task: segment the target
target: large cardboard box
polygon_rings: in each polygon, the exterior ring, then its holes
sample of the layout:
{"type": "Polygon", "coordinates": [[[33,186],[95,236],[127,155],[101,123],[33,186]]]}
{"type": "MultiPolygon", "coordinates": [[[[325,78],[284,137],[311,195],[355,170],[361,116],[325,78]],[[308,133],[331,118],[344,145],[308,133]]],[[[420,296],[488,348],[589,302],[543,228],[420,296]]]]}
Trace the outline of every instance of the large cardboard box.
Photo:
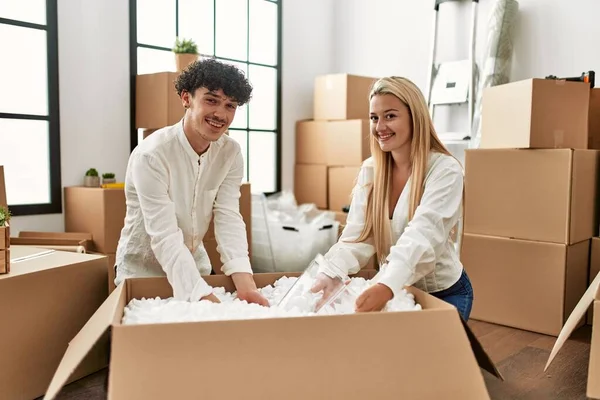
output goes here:
{"type": "Polygon", "coordinates": [[[93,188],[77,186],[64,187],[65,232],[83,232],[92,234],[94,246],[93,250],[105,254],[115,253],[123,226],[126,210],[124,188],[93,188]]]}
{"type": "Polygon", "coordinates": [[[591,238],[598,233],[597,202],[599,152],[595,150],[577,150],[565,149],[531,150],[475,149],[466,151],[465,194],[465,216],[464,231],[468,233],[568,244],[574,244],[591,238]]]}
{"type": "Polygon", "coordinates": [[[172,125],[180,121],[185,112],[180,98],[177,94],[174,83],[178,75],[176,72],[159,72],[161,73],[145,74],[136,76],[136,128],[156,129],[172,125]]]}
{"type": "Polygon", "coordinates": [[[595,88],[590,91],[590,102],[589,115],[588,134],[589,138],[590,148],[600,150],[600,88],[595,88]]]}
{"type": "MultiPolygon", "coordinates": [[[[0,274],[5,274],[10,272],[10,222],[5,222],[4,226],[0,226],[0,274]]],[[[8,212],[7,198],[6,194],[4,172],[3,167],[4,166],[0,165],[0,208],[5,208],[8,212]]]]}
{"type": "Polygon", "coordinates": [[[350,205],[351,201],[352,192],[357,180],[357,178],[361,167],[330,167],[328,171],[328,205],[329,209],[338,212],[343,210],[343,208],[350,205]]]}
{"type": "MultiPolygon", "coordinates": [[[[72,253],[32,247],[13,245],[11,249],[12,270],[9,274],[0,276],[0,314],[2,330],[0,344],[0,398],[5,399],[34,399],[44,394],[59,363],[70,342],[107,298],[107,260],[105,256],[72,253]]],[[[73,381],[108,366],[108,338],[102,334],[92,350],[69,379],[73,381]]]]}
{"type": "Polygon", "coordinates": [[[597,275],[584,294],[567,320],[556,341],[548,360],[544,370],[546,371],[570,335],[576,330],[579,325],[578,323],[584,318],[587,309],[592,305],[593,312],[596,316],[592,329],[591,345],[588,371],[587,392],[587,397],[591,399],[600,399],[600,317],[600,286],[600,275],[597,275]]]}
{"type": "MultiPolygon", "coordinates": [[[[590,257],[589,280],[589,284],[591,285],[596,276],[600,273],[600,237],[595,237],[591,239],[590,257]]],[[[593,312],[594,311],[590,310],[587,315],[587,322],[589,325],[593,325],[593,312]]]]}
{"type": "MultiPolygon", "coordinates": [[[[124,308],[132,298],[172,297],[171,287],[165,278],[126,279],[110,296],[71,343],[46,394],[46,400],[54,399],[68,377],[98,338],[110,328],[112,345],[109,373],[108,396],[109,400],[178,399],[197,398],[200,389],[203,398],[222,398],[226,387],[227,398],[262,399],[394,399],[403,398],[418,399],[447,398],[467,400],[490,399],[479,366],[500,377],[495,367],[454,307],[414,288],[408,289],[424,310],[415,312],[390,312],[312,317],[276,318],[169,324],[165,323],[131,326],[121,324],[124,308]],[[378,340],[369,342],[368,346],[360,343],[360,338],[370,337],[377,331],[378,340]]],[[[222,275],[206,277],[209,284],[234,290],[231,278],[222,275]]],[[[273,283],[284,274],[255,274],[258,288],[273,283]]]]}
{"type": "Polygon", "coordinates": [[[471,315],[475,319],[550,335],[558,335],[567,317],[585,291],[587,284],[590,240],[586,240],[573,245],[528,241],[505,238],[464,234],[462,245],[461,260],[473,284],[475,298],[471,315]]]}
{"type": "Polygon", "coordinates": [[[328,167],[324,165],[295,164],[294,193],[298,204],[314,203],[319,208],[324,209],[328,209],[328,167]]]}
{"type": "Polygon", "coordinates": [[[484,90],[482,118],[481,148],[566,148],[589,149],[588,130],[588,120],[590,97],[590,88],[588,83],[570,82],[541,79],[529,79],[488,88],[484,90]]]}
{"type": "Polygon", "coordinates": [[[296,164],[318,164],[332,166],[360,166],[364,160],[370,157],[369,124],[368,119],[356,120],[332,121],[318,121],[312,120],[298,121],[296,125],[296,164]]]}
{"type": "Polygon", "coordinates": [[[376,79],[369,77],[347,74],[336,74],[320,75],[315,78],[314,95],[314,107],[313,116],[315,120],[337,120],[360,119],[368,118],[369,114],[369,93],[372,86],[376,79]]]}

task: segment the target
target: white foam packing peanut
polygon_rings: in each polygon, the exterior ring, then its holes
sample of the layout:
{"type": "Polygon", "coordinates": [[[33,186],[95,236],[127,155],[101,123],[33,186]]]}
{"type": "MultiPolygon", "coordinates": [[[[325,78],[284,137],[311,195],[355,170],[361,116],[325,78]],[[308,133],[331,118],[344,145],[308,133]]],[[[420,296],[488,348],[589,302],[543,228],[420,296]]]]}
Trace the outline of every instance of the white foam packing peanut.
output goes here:
{"type": "MultiPolygon", "coordinates": [[[[125,308],[122,324],[127,325],[136,324],[190,322],[207,321],[309,316],[316,315],[312,310],[311,306],[317,302],[321,294],[305,293],[306,302],[296,302],[294,307],[282,308],[276,306],[298,277],[282,277],[272,285],[259,289],[262,294],[269,301],[270,307],[265,307],[238,299],[234,293],[226,292],[222,287],[214,288],[214,293],[222,303],[215,303],[205,300],[196,302],[178,301],[171,298],[166,299],[154,298],[132,299],[125,308]],[[299,307],[302,303],[306,307],[299,307]]],[[[349,314],[354,313],[356,296],[361,293],[370,286],[370,282],[362,278],[352,278],[349,284],[349,290],[333,304],[320,310],[319,314],[349,314]]],[[[412,311],[421,310],[421,306],[415,303],[414,296],[404,290],[387,304],[384,311],[412,311]]]]}

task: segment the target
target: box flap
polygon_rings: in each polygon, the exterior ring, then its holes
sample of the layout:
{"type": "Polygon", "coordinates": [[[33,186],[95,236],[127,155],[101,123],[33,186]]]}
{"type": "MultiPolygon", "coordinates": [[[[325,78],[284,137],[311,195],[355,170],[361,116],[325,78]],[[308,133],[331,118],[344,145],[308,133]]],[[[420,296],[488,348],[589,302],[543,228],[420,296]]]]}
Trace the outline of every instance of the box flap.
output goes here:
{"type": "Polygon", "coordinates": [[[461,316],[461,321],[465,329],[466,333],[479,366],[483,369],[487,371],[494,376],[504,381],[504,378],[497,368],[476,337],[462,317],[461,316]]]}
{"type": "Polygon", "coordinates": [[[111,325],[118,310],[121,297],[124,295],[124,284],[120,284],[110,295],[107,299],[98,309],[81,330],[70,343],[54,375],[47,391],[43,400],[50,400],[56,397],[71,375],[89,352],[111,325]]]}
{"type": "Polygon", "coordinates": [[[600,288],[600,273],[594,279],[573,311],[570,315],[559,334],[559,335],[552,350],[544,370],[545,372],[566,341],[577,327],[580,320],[585,317],[587,310],[594,300],[594,296],[597,296],[597,292],[600,288]]]}

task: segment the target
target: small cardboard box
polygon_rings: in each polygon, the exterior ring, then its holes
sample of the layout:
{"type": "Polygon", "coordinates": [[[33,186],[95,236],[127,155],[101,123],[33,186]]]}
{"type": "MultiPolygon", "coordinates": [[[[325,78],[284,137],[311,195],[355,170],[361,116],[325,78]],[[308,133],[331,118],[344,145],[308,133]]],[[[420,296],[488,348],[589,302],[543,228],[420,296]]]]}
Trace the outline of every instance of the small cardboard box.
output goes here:
{"type": "Polygon", "coordinates": [[[558,335],[564,322],[587,287],[589,254],[589,239],[573,245],[528,241],[506,238],[464,234],[462,243],[461,260],[473,284],[475,300],[471,316],[474,319],[554,336],[558,335]]]}
{"type": "Polygon", "coordinates": [[[597,193],[598,183],[599,151],[593,150],[550,149],[546,150],[492,149],[466,150],[465,191],[465,215],[464,232],[469,233],[566,244],[574,244],[591,238],[598,233],[597,193]]]}
{"type": "Polygon", "coordinates": [[[579,323],[585,316],[586,312],[591,304],[596,317],[593,324],[588,372],[587,391],[587,397],[591,399],[600,399],[600,317],[600,279],[600,275],[598,273],[579,301],[571,314],[568,318],[559,334],[545,367],[546,371],[566,341],[579,325],[579,323]]]}
{"type": "Polygon", "coordinates": [[[324,209],[328,209],[328,166],[322,165],[296,164],[295,168],[294,191],[295,197],[298,204],[314,203],[318,208],[324,209]]]}
{"type": "Polygon", "coordinates": [[[93,188],[78,186],[64,187],[65,232],[91,233],[93,240],[93,250],[105,254],[115,253],[123,226],[126,210],[124,188],[93,188]]]}
{"type": "Polygon", "coordinates": [[[329,209],[337,212],[342,211],[344,207],[350,205],[352,192],[356,182],[361,167],[330,167],[328,170],[328,205],[329,209]]]}
{"type": "Polygon", "coordinates": [[[356,119],[355,120],[333,121],[318,121],[312,120],[298,121],[296,125],[296,164],[318,164],[332,166],[360,166],[364,160],[370,157],[369,126],[369,119],[356,119]]]}
{"type": "MultiPolygon", "coordinates": [[[[5,222],[4,226],[0,227],[0,274],[6,274],[10,272],[10,226],[9,222],[5,222]]],[[[4,167],[0,164],[0,208],[5,208],[8,210],[5,181],[4,172],[4,167]]]]}
{"type": "Polygon", "coordinates": [[[313,116],[315,120],[339,120],[362,119],[368,118],[369,114],[369,95],[371,87],[376,80],[375,78],[341,73],[343,74],[336,74],[320,75],[315,78],[314,97],[314,107],[313,116]]]}
{"type": "Polygon", "coordinates": [[[590,99],[590,87],[588,83],[570,82],[541,79],[530,79],[486,88],[483,95],[482,128],[480,148],[564,148],[589,149],[588,130],[588,119],[590,99]]]}
{"type": "MultiPolygon", "coordinates": [[[[132,298],[172,297],[172,290],[166,278],[126,279],[110,296],[71,343],[45,396],[46,400],[53,400],[80,361],[99,338],[110,328],[112,345],[109,371],[108,400],[186,399],[197,398],[200,388],[204,399],[222,398],[226,386],[226,398],[263,399],[348,399],[449,398],[465,400],[489,399],[480,366],[497,376],[501,376],[467,325],[460,317],[455,307],[414,288],[408,288],[424,310],[413,312],[389,312],[328,316],[237,320],[169,324],[121,325],[124,308],[132,298]],[[367,346],[358,344],[361,338],[372,336],[377,331],[378,339],[367,346]]],[[[221,286],[230,291],[235,289],[229,276],[220,275],[205,278],[213,286],[221,286]]],[[[256,274],[254,278],[259,288],[273,283],[285,274],[256,274]]]]}
{"type": "Polygon", "coordinates": [[[136,78],[136,128],[157,129],[172,125],[180,121],[183,116],[185,111],[180,98],[177,94],[174,83],[178,75],[176,72],[162,72],[158,73],[138,75],[136,78]]]}
{"type": "MultiPolygon", "coordinates": [[[[5,399],[32,399],[43,395],[69,343],[107,298],[106,256],[102,256],[59,251],[14,245],[11,249],[12,269],[9,274],[0,276],[0,310],[2,330],[0,344],[0,398],[5,399]]],[[[108,366],[108,339],[104,334],[68,381],[73,381],[108,366]]]]}

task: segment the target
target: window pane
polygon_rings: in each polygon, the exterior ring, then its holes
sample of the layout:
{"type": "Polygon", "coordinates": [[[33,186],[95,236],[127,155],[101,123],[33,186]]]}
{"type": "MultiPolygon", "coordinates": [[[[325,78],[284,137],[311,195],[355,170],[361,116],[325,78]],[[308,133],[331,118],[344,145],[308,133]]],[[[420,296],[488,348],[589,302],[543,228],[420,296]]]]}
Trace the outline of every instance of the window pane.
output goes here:
{"type": "Polygon", "coordinates": [[[137,74],[144,74],[168,71],[176,71],[175,56],[171,51],[164,51],[138,47],[137,52],[137,74]]]}
{"type": "MultiPolygon", "coordinates": [[[[246,104],[239,107],[236,112],[235,118],[230,127],[235,128],[246,129],[248,125],[247,121],[248,105],[246,104]]],[[[246,76],[248,76],[248,64],[229,61],[223,60],[218,60],[224,63],[233,65],[242,71],[243,71],[246,76]]]]}
{"type": "Polygon", "coordinates": [[[175,0],[137,0],[137,42],[139,43],[172,48],[174,44],[176,35],[176,29],[175,0]]]}
{"type": "Polygon", "coordinates": [[[277,29],[278,25],[277,18],[277,4],[261,0],[250,0],[250,6],[249,59],[253,62],[271,65],[277,65],[277,29]]]}
{"type": "Polygon", "coordinates": [[[248,166],[247,153],[248,155],[247,131],[239,130],[229,130],[229,136],[236,140],[240,145],[242,154],[244,158],[244,175],[243,182],[248,182],[248,166]]]}
{"type": "Polygon", "coordinates": [[[0,83],[1,93],[0,100],[0,112],[39,115],[48,115],[47,68],[47,52],[46,31],[42,30],[0,24],[0,83]]]}
{"type": "Polygon", "coordinates": [[[45,25],[46,23],[46,0],[0,0],[0,17],[10,19],[33,23],[45,25]]]}
{"type": "Polygon", "coordinates": [[[247,35],[248,19],[247,0],[216,0],[216,55],[220,57],[235,59],[245,61],[247,60],[247,50],[248,40],[247,35]]]}
{"type": "Polygon", "coordinates": [[[48,121],[0,119],[0,161],[0,165],[5,165],[5,173],[7,198],[9,206],[17,205],[50,203],[49,149],[48,121]]]}
{"type": "Polygon", "coordinates": [[[250,65],[249,70],[249,78],[254,88],[252,99],[249,105],[249,123],[251,129],[261,129],[272,130],[276,129],[277,93],[277,70],[274,68],[250,65]]]}
{"type": "Polygon", "coordinates": [[[214,0],[179,0],[179,37],[194,40],[198,46],[198,50],[201,54],[210,55],[214,55],[214,0]]]}
{"type": "Polygon", "coordinates": [[[274,192],[276,189],[276,172],[277,168],[276,161],[276,134],[273,132],[254,132],[250,131],[249,156],[249,177],[253,191],[262,192],[274,192]]]}

